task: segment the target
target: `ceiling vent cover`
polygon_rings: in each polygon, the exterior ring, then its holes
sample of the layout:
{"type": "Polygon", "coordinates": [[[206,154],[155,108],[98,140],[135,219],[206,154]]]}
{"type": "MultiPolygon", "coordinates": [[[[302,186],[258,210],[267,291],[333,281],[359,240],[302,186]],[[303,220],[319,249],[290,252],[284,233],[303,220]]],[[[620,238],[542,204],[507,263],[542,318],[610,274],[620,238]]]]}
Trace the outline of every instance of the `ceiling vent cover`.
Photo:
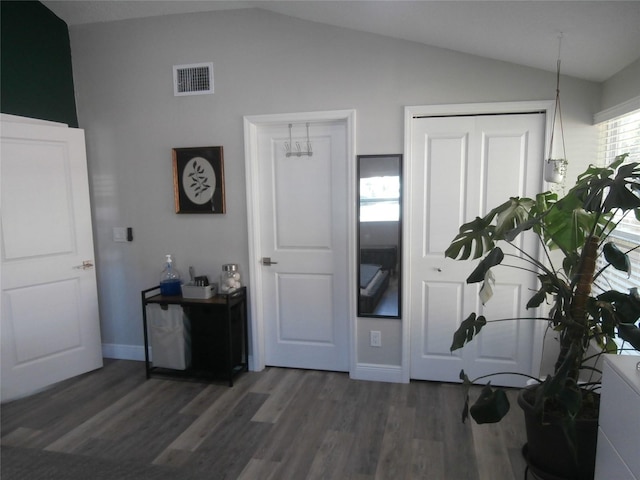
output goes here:
{"type": "Polygon", "coordinates": [[[173,66],[174,88],[174,96],[194,95],[214,94],[213,63],[200,63],[198,64],[179,65],[173,66]]]}

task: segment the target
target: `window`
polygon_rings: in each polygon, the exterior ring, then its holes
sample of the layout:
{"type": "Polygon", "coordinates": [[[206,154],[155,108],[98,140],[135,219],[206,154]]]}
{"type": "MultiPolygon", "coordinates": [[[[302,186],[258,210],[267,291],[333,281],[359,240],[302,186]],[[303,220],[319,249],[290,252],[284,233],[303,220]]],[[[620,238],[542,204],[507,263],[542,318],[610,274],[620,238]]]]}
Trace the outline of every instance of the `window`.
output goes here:
{"type": "MultiPolygon", "coordinates": [[[[599,152],[598,156],[600,165],[609,165],[617,155],[628,153],[627,162],[640,162],[640,110],[636,110],[630,113],[608,120],[600,124],[599,152]]],[[[611,268],[607,269],[606,278],[606,285],[601,285],[605,289],[615,289],[624,291],[630,288],[640,286],[640,248],[629,253],[631,264],[631,275],[611,268]]],[[[640,222],[630,213],[623,218],[619,216],[613,218],[621,221],[609,238],[623,251],[628,251],[640,244],[640,222]]],[[[604,259],[599,259],[598,269],[604,266],[604,259]]],[[[623,346],[621,340],[619,345],[623,346]]]]}
{"type": "MultiPolygon", "coordinates": [[[[616,156],[625,153],[630,153],[627,162],[636,162],[640,161],[640,109],[628,114],[617,117],[602,123],[600,126],[600,140],[599,163],[604,166],[609,164],[614,160],[616,156]]],[[[616,230],[616,236],[636,243],[640,242],[640,224],[633,214],[628,214],[625,218],[621,220],[616,230]]]]}
{"type": "Polygon", "coordinates": [[[376,177],[368,177],[360,179],[360,222],[386,221],[399,221],[400,215],[400,176],[378,176],[376,177]]]}

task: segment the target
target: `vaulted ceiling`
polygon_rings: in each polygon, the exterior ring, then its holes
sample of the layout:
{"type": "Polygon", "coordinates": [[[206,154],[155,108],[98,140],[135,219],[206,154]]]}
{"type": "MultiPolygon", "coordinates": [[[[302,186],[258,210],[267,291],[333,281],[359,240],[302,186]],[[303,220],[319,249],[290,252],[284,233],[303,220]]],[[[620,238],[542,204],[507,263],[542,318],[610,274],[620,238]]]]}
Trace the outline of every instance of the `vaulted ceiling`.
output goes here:
{"type": "Polygon", "coordinates": [[[253,1],[233,0],[221,1],[75,0],[43,0],[44,4],[70,26],[81,24],[204,11],[246,8],[258,8],[306,20],[378,34],[542,69],[555,71],[557,58],[560,54],[562,73],[591,81],[604,81],[640,57],[640,1],[585,1],[581,0],[559,1],[486,1],[482,0],[466,1],[449,0],[441,1],[384,1],[265,0],[253,1]]]}

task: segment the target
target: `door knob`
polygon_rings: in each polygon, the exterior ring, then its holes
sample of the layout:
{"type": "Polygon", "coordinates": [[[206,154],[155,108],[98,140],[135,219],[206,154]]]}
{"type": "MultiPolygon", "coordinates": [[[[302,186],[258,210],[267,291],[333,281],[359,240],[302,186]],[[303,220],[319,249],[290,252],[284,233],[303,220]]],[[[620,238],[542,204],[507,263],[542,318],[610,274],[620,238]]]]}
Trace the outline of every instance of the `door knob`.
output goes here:
{"type": "Polygon", "coordinates": [[[71,268],[76,269],[80,269],[84,270],[93,268],[93,261],[91,260],[87,260],[83,261],[82,265],[77,265],[71,268]]]}
{"type": "Polygon", "coordinates": [[[261,261],[262,264],[266,266],[269,266],[275,264],[279,263],[277,262],[273,262],[270,257],[263,257],[261,261]]]}

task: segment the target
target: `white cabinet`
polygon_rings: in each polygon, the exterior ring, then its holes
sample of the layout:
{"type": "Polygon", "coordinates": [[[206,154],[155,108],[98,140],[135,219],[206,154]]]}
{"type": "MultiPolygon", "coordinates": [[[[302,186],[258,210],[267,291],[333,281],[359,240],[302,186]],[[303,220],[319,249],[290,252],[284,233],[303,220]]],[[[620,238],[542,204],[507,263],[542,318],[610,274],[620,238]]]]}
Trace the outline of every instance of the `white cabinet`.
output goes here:
{"type": "Polygon", "coordinates": [[[606,355],[603,365],[603,374],[595,473],[595,480],[640,480],[640,457],[638,449],[640,442],[640,370],[636,367],[640,360],[640,356],[622,355],[606,355]]]}

